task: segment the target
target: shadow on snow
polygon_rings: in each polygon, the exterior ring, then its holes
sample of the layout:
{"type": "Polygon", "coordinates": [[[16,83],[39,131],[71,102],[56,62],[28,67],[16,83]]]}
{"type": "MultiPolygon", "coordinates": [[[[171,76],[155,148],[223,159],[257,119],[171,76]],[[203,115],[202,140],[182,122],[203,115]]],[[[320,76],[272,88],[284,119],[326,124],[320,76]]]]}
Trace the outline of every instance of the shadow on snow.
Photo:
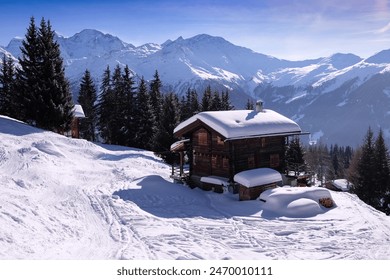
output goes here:
{"type": "Polygon", "coordinates": [[[212,219],[230,218],[236,216],[251,216],[261,211],[261,206],[259,201],[238,201],[237,195],[227,194],[218,194],[211,191],[207,192],[197,188],[191,189],[183,185],[170,182],[157,175],[150,175],[138,179],[131,189],[120,190],[113,193],[125,201],[130,201],[134,203],[143,210],[155,216],[163,218],[183,218],[200,217],[212,219]]]}

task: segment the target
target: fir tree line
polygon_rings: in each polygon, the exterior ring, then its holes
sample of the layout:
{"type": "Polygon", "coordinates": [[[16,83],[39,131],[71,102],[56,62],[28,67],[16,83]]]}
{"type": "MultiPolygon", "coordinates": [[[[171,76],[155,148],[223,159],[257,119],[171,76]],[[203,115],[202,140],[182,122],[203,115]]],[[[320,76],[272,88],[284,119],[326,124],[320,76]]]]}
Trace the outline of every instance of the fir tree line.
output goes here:
{"type": "Polygon", "coordinates": [[[312,173],[316,174],[317,180],[321,182],[321,185],[323,185],[328,181],[342,178],[346,178],[352,157],[354,153],[354,149],[349,146],[345,146],[331,145],[330,148],[322,143],[317,143],[319,144],[308,146],[305,150],[305,161],[309,167],[312,173]]]}
{"type": "Polygon", "coordinates": [[[196,90],[190,88],[181,98],[173,92],[163,93],[162,88],[163,84],[156,69],[152,80],[148,82],[143,77],[139,78],[133,74],[127,65],[122,69],[118,64],[113,71],[107,66],[102,76],[99,94],[96,94],[97,90],[89,71],[86,70],[80,84],[78,102],[84,109],[87,118],[80,120],[80,137],[93,141],[96,139],[105,143],[134,147],[153,151],[169,161],[170,155],[170,147],[176,140],[173,136],[173,130],[179,123],[199,112],[213,110],[229,110],[233,109],[228,91],[219,92],[211,90],[210,85],[206,88],[200,100],[196,90]]]}
{"type": "Polygon", "coordinates": [[[303,146],[299,137],[295,137],[287,145],[285,157],[287,172],[294,172],[295,177],[300,175],[298,174],[314,174],[322,186],[327,182],[335,179],[346,178],[354,152],[353,148],[349,146],[343,147],[344,146],[332,145],[329,149],[328,146],[321,143],[315,145],[303,146]]]}

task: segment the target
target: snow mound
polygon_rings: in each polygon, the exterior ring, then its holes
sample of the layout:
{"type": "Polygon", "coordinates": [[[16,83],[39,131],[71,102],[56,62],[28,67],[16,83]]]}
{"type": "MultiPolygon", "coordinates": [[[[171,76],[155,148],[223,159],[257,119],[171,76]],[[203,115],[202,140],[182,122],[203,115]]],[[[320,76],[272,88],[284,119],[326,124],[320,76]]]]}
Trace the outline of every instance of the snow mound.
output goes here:
{"type": "Polygon", "coordinates": [[[320,199],[327,198],[332,198],[331,193],[326,189],[319,188],[285,187],[282,188],[277,188],[264,191],[259,198],[262,202],[265,216],[273,216],[278,217],[282,216],[289,217],[312,217],[330,210],[320,205],[320,199]]]}

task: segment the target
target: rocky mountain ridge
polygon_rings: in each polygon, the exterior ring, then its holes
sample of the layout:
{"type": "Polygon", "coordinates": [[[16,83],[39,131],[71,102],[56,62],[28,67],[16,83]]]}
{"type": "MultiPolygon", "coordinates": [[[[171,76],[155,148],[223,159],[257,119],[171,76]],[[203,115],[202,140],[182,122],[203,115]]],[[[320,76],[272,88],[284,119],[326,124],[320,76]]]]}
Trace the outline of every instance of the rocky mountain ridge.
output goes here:
{"type": "MultiPolygon", "coordinates": [[[[113,69],[117,64],[128,65],[136,75],[150,80],[157,69],[166,91],[170,90],[182,94],[189,88],[195,88],[201,93],[205,86],[210,85],[214,88],[226,88],[230,90],[232,99],[237,108],[243,107],[248,98],[263,99],[267,107],[280,112],[296,120],[304,130],[312,133],[311,138],[325,143],[357,146],[370,125],[375,130],[382,128],[386,137],[390,141],[390,50],[385,50],[365,59],[353,54],[335,54],[329,57],[296,61],[290,61],[254,52],[247,48],[235,45],[220,37],[202,34],[186,39],[180,37],[175,40],[168,40],[162,44],[151,43],[137,46],[124,42],[117,37],[94,30],[86,29],[68,38],[57,35],[57,40],[60,45],[65,64],[66,74],[73,85],[73,89],[77,94],[77,86],[85,69],[89,69],[92,75],[98,82],[108,64],[113,69]]],[[[20,47],[22,39],[15,38],[5,47],[0,48],[0,52],[8,52],[16,58],[20,55],[20,47]]]]}

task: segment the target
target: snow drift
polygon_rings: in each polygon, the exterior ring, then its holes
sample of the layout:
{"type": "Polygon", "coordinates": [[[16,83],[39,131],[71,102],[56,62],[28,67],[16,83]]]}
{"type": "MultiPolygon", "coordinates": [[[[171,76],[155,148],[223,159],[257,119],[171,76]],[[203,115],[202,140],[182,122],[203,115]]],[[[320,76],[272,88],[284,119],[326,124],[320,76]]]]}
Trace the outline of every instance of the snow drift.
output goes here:
{"type": "Polygon", "coordinates": [[[237,196],[229,193],[220,194],[184,187],[169,180],[170,168],[150,152],[129,148],[96,144],[81,140],[67,138],[60,135],[34,128],[0,115],[0,259],[389,259],[390,243],[390,218],[363,203],[354,195],[347,193],[328,192],[338,206],[328,209],[313,203],[319,192],[321,197],[323,189],[303,188],[298,191],[293,188],[282,188],[264,193],[265,203],[258,200],[240,202],[237,196]]]}

